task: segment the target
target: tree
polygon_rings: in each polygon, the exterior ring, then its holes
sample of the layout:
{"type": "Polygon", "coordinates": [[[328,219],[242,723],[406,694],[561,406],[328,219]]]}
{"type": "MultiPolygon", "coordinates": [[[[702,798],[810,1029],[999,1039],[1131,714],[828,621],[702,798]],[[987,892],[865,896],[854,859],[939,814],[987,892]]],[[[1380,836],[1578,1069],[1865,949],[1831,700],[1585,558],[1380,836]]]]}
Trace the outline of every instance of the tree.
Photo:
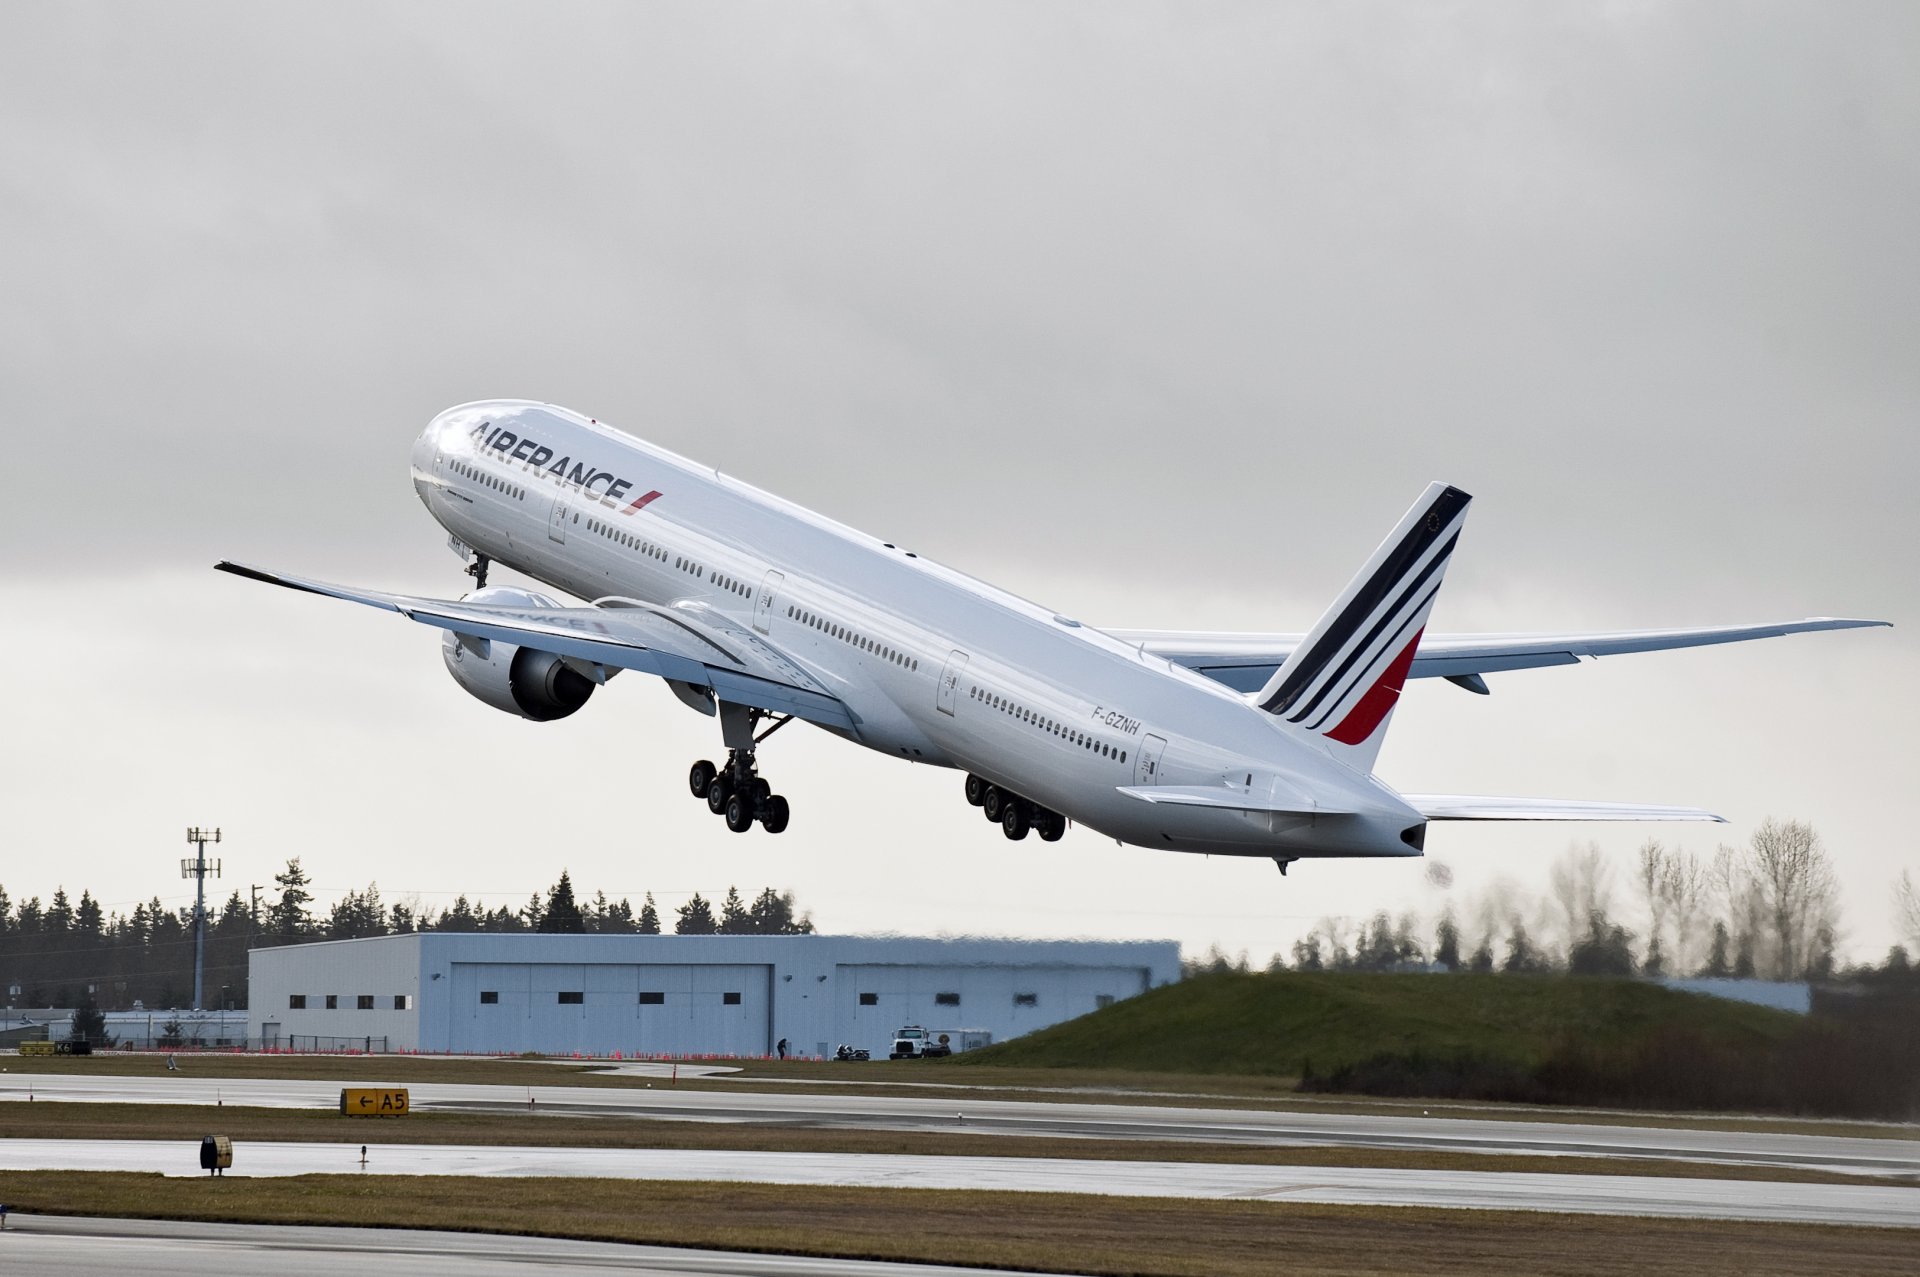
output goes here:
{"type": "Polygon", "coordinates": [[[1631,976],[1634,970],[1630,934],[1610,921],[1597,910],[1590,915],[1587,935],[1575,944],[1569,953],[1569,972],[1575,975],[1631,976]]]}
{"type": "Polygon", "coordinates": [[[1298,970],[1318,972],[1324,969],[1320,938],[1317,930],[1308,933],[1305,937],[1295,942],[1293,947],[1294,965],[1298,970]]]}
{"type": "Polygon", "coordinates": [[[1597,841],[1571,845],[1551,867],[1549,877],[1551,896],[1560,909],[1564,936],[1569,950],[1586,935],[1591,915],[1597,912],[1607,916],[1611,913],[1613,871],[1597,841]]]}
{"type": "Polygon", "coordinates": [[[1699,973],[1702,977],[1721,978],[1730,976],[1732,972],[1729,952],[1731,943],[1729,931],[1724,921],[1715,920],[1708,958],[1699,973]]]}
{"type": "Polygon", "coordinates": [[[1638,849],[1634,881],[1648,915],[1647,974],[1659,974],[1661,968],[1662,940],[1666,930],[1666,919],[1671,903],[1667,890],[1669,853],[1658,840],[1649,838],[1638,849]]]}
{"type": "Polygon", "coordinates": [[[387,914],[376,885],[371,883],[364,893],[349,891],[332,907],[326,930],[330,939],[348,939],[387,935],[387,914]]]}
{"type": "Polygon", "coordinates": [[[1706,904],[1707,872],[1697,855],[1676,849],[1665,858],[1661,890],[1671,928],[1672,946],[1662,951],[1667,964],[1682,973],[1693,969],[1698,947],[1698,932],[1706,904]]]}
{"type": "Polygon", "coordinates": [[[462,893],[456,899],[453,905],[442,913],[433,925],[433,930],[456,933],[471,933],[481,929],[481,918],[474,911],[466,896],[462,893]]]}
{"type": "Polygon", "coordinates": [[[105,1016],[99,1008],[92,993],[84,994],[71,1015],[71,1037],[99,1045],[111,1045],[111,1040],[106,1033],[105,1016]]]}
{"type": "Polygon", "coordinates": [[[1434,953],[1435,962],[1449,972],[1457,971],[1461,965],[1458,928],[1454,920],[1452,909],[1449,905],[1439,921],[1436,932],[1436,943],[1434,953]]]}
{"type": "Polygon", "coordinates": [[[540,932],[554,934],[580,934],[586,931],[584,918],[575,901],[569,874],[564,868],[559,880],[550,889],[545,907],[534,927],[540,932]]]}
{"type": "Polygon", "coordinates": [[[1769,817],[1752,835],[1749,847],[1749,870],[1757,890],[1761,909],[1769,927],[1773,979],[1796,980],[1807,972],[1815,937],[1822,928],[1832,928],[1837,920],[1837,884],[1831,863],[1816,832],[1808,825],[1795,821],[1779,822],[1769,817]]]}
{"type": "Polygon", "coordinates": [[[759,934],[811,934],[814,928],[810,918],[796,915],[792,892],[780,893],[770,887],[764,889],[754,900],[749,910],[753,931],[759,934]]]}
{"type": "Polygon", "coordinates": [[[280,943],[292,943],[305,937],[312,929],[312,919],[308,908],[313,898],[309,889],[309,881],[301,867],[299,857],[289,859],[285,872],[274,875],[274,881],[280,888],[280,898],[269,910],[269,930],[280,943]]]}
{"type": "Polygon", "coordinates": [[[676,934],[715,934],[716,926],[710,903],[697,892],[686,903],[677,909],[678,918],[675,928],[676,934]]]}
{"type": "Polygon", "coordinates": [[[736,887],[731,885],[722,905],[717,927],[718,932],[722,934],[750,934],[754,927],[736,887]]]}
{"type": "Polygon", "coordinates": [[[1547,966],[1545,959],[1534,946],[1521,919],[1516,915],[1512,920],[1508,943],[1508,955],[1503,967],[1504,972],[1516,974],[1526,974],[1545,970],[1547,966]]]}
{"type": "Polygon", "coordinates": [[[661,932],[659,916],[652,894],[650,892],[645,895],[644,903],[638,918],[637,928],[638,934],[657,935],[661,932]]]}
{"type": "MultiPolygon", "coordinates": [[[[1894,888],[1894,906],[1895,926],[1901,936],[1915,948],[1920,948],[1920,887],[1916,887],[1910,871],[1903,871],[1894,888]]],[[[4,902],[4,893],[0,893],[0,902],[4,902]]]]}

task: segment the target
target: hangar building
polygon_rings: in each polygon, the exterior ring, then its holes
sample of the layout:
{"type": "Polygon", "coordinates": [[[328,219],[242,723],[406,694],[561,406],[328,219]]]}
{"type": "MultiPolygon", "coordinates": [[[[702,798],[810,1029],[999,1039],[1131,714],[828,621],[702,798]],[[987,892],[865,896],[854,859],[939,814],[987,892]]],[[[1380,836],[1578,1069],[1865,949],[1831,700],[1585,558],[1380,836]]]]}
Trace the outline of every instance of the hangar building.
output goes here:
{"type": "Polygon", "coordinates": [[[533,1052],[603,1056],[769,1055],[784,1037],[794,1055],[829,1055],[841,1042],[885,1056],[896,1028],[914,1023],[939,1032],[969,1031],[997,1042],[1074,1017],[1180,977],[1177,943],[754,935],[562,935],[435,932],[257,949],[250,953],[249,1037],[269,1048],[337,1049],[364,1041],[374,1049],[468,1053],[533,1052]]]}

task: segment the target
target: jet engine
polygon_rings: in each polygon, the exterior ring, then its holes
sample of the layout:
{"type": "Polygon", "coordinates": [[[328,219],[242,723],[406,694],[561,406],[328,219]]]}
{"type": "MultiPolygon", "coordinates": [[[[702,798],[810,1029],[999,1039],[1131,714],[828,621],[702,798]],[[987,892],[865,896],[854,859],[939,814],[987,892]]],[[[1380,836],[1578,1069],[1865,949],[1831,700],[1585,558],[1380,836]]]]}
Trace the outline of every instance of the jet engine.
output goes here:
{"type": "MultiPolygon", "coordinates": [[[[459,635],[450,631],[443,638],[443,659],[451,675],[467,692],[492,707],[535,721],[551,721],[566,717],[585,705],[596,684],[565,664],[559,655],[523,646],[459,635]]],[[[553,598],[512,587],[488,587],[467,595],[464,602],[505,604],[523,608],[552,608],[560,606],[553,598]]]]}

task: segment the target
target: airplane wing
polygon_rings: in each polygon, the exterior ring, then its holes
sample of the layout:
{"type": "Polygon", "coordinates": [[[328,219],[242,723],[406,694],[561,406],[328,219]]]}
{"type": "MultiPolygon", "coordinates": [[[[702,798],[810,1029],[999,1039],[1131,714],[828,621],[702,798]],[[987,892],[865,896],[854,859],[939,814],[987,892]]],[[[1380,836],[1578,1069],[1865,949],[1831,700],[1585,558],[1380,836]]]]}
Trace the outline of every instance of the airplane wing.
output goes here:
{"type": "Polygon", "coordinates": [[[1726,823],[1724,818],[1699,808],[1571,800],[1485,796],[1401,794],[1400,798],[1430,820],[1610,821],[1702,821],[1726,823]]]}
{"type": "MultiPolygon", "coordinates": [[[[1808,632],[1886,626],[1888,621],[1824,617],[1760,624],[1671,629],[1549,634],[1428,635],[1421,641],[1410,670],[1410,677],[1441,677],[1482,695],[1489,690],[1482,675],[1520,669],[1575,664],[1582,658],[1722,644],[1808,632]]],[[[1114,636],[1245,693],[1262,689],[1304,636],[1138,630],[1108,630],[1114,636]]]]}
{"type": "Polygon", "coordinates": [[[641,605],[528,608],[496,603],[469,603],[354,589],[222,561],[216,568],[242,577],[395,612],[414,621],[465,636],[535,648],[593,666],[640,671],[714,693],[721,700],[793,716],[828,727],[851,729],[856,725],[844,702],[762,637],[702,608],[669,608],[641,605]]]}

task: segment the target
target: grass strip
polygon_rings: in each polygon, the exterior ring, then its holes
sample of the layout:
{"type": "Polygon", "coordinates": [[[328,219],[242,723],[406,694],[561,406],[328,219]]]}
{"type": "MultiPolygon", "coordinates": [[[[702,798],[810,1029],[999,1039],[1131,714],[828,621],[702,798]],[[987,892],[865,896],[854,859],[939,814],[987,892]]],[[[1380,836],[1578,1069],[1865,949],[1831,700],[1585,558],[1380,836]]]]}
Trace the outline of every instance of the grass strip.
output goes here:
{"type": "MultiPolygon", "coordinates": [[[[1765,1132],[1863,1138],[1915,1139],[1920,1129],[1914,1125],[1751,1116],[1545,1108],[1531,1105],[1409,1100],[1334,1099],[1294,1094],[1292,1079],[1265,1076],[1197,1075],[1086,1068],[961,1066],[952,1062],[887,1062],[739,1061],[740,1071],[723,1079],[682,1077],[677,1082],[608,1070],[605,1062],[519,1058],[252,1055],[238,1054],[179,1055],[180,1068],[197,1077],[404,1085],[436,1083],[530,1087],[674,1088],[682,1091],[760,1089],[812,1094],[976,1096],[995,1100],[1246,1109],[1354,1115],[1405,1115],[1413,1109],[1441,1118],[1765,1132]]],[[[0,1072],[23,1075],[160,1077],[168,1074],[163,1054],[105,1052],[91,1057],[0,1057],[0,1072]]]]}
{"type": "Polygon", "coordinates": [[[370,1145],[399,1144],[712,1150],[866,1154],[899,1157],[939,1155],[1503,1172],[1651,1176],[1776,1182],[1913,1185],[1913,1178],[1860,1176],[1809,1169],[1669,1160],[1312,1146],[1256,1146],[1187,1141],[1114,1140],[942,1132],[913,1132],[551,1115],[487,1115],[417,1112],[399,1119],[345,1118],[332,1111],[259,1108],[39,1102],[0,1109],[0,1138],[181,1140],[182,1166],[190,1166],[203,1135],[220,1134],[244,1141],[332,1142],[370,1145]]]}
{"type": "Polygon", "coordinates": [[[314,1176],[277,1179],[184,1179],[132,1173],[0,1172],[0,1197],[20,1212],[250,1223],[343,1224],[520,1234],[818,1256],[1005,1266],[1055,1272],[1172,1277],[1223,1277],[1307,1273],[1338,1277],[1412,1272],[1446,1274],[1904,1274],[1913,1272],[1914,1236],[1908,1230],[1399,1208],[1362,1208],[1016,1193],[593,1180],[314,1176]]]}

